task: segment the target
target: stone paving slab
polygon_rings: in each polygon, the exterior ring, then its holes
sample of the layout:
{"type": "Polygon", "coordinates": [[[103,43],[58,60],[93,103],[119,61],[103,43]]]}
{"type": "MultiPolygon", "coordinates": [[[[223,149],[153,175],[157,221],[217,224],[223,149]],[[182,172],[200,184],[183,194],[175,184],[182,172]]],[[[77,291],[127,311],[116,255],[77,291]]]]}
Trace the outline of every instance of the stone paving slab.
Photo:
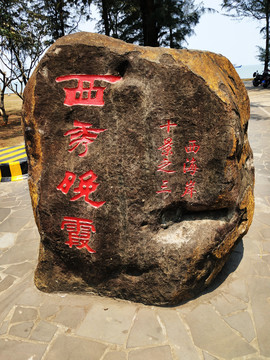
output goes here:
{"type": "Polygon", "coordinates": [[[199,297],[180,306],[168,308],[154,307],[87,294],[43,293],[36,289],[33,282],[33,275],[37,260],[39,244],[39,237],[32,213],[27,181],[4,183],[0,183],[0,360],[195,360],[247,360],[270,359],[270,113],[270,89],[254,88],[247,84],[251,101],[251,120],[249,126],[249,137],[254,153],[254,160],[256,169],[255,212],[254,220],[248,233],[234,250],[228,262],[212,286],[199,297]]]}

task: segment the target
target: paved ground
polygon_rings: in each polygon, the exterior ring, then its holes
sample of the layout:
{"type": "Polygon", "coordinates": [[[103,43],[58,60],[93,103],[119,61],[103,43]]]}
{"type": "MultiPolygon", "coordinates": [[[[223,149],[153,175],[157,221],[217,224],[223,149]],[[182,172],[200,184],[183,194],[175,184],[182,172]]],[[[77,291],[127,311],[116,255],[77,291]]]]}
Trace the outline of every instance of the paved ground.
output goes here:
{"type": "Polygon", "coordinates": [[[5,183],[0,183],[0,360],[161,360],[270,359],[270,167],[270,89],[253,88],[248,84],[251,103],[251,119],[249,129],[250,140],[254,153],[256,172],[256,207],[254,220],[249,232],[233,253],[228,263],[211,289],[200,297],[181,306],[170,308],[151,307],[132,303],[93,296],[62,294],[47,294],[39,292],[33,284],[33,273],[37,259],[39,240],[39,236],[34,222],[26,181],[5,183]]]}

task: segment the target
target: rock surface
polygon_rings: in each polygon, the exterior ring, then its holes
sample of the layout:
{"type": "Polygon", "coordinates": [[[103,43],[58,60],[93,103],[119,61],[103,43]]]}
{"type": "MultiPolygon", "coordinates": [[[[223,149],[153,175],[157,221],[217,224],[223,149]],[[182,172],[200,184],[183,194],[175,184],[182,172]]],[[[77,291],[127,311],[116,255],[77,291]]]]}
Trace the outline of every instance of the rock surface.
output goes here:
{"type": "Polygon", "coordinates": [[[29,185],[35,217],[41,238],[39,262],[35,273],[35,283],[42,291],[84,291],[156,305],[173,305],[194,297],[210,284],[221,269],[237,241],[247,232],[252,220],[254,205],[253,189],[254,177],[252,154],[247,137],[249,102],[246,90],[230,62],[222,56],[207,52],[139,47],[100,35],[87,33],[78,33],[59,39],[45,55],[26,86],[23,114],[26,147],[29,160],[29,185]]]}

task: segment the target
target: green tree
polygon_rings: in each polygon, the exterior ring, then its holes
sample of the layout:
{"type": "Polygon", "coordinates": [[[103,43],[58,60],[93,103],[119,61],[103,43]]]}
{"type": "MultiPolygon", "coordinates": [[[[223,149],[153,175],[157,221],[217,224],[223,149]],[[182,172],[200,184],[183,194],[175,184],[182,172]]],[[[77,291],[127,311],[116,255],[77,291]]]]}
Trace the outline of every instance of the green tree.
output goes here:
{"type": "Polygon", "coordinates": [[[265,43],[265,49],[260,49],[259,59],[262,60],[263,58],[264,66],[264,71],[268,71],[269,57],[269,50],[270,42],[269,38],[270,26],[270,0],[223,0],[222,7],[227,11],[233,11],[233,16],[240,18],[247,17],[251,17],[264,22],[264,25],[261,31],[264,34],[266,42],[265,43]]]}
{"type": "Polygon", "coordinates": [[[4,94],[7,88],[8,88],[20,97],[23,97],[22,92],[23,88],[26,84],[30,76],[33,69],[47,45],[45,38],[44,26],[40,16],[30,9],[28,1],[19,0],[0,0],[0,70],[0,80],[1,86],[0,103],[1,113],[6,124],[8,117],[5,110],[4,99],[4,94]]]}
{"type": "Polygon", "coordinates": [[[106,34],[123,40],[128,42],[137,43],[141,45],[158,47],[162,45],[172,47],[181,48],[186,37],[192,34],[194,26],[199,22],[200,17],[206,9],[200,4],[196,7],[193,0],[129,0],[125,1],[113,0],[95,0],[94,2],[98,7],[102,19],[99,23],[99,31],[106,34]]]}
{"type": "MultiPolygon", "coordinates": [[[[31,2],[32,7],[36,14],[39,14],[40,18],[42,18],[46,33],[51,42],[52,42],[61,37],[76,31],[77,28],[82,16],[84,15],[84,6],[83,1],[77,0],[35,0],[31,2]]],[[[88,1],[89,5],[92,1],[88,1]]]]}
{"type": "Polygon", "coordinates": [[[206,9],[201,6],[194,6],[194,1],[188,1],[166,0],[164,2],[161,20],[162,27],[161,27],[159,36],[161,45],[168,46],[171,48],[180,48],[185,41],[186,38],[194,33],[193,29],[199,22],[200,17],[206,9]]]}
{"type": "MultiPolygon", "coordinates": [[[[124,2],[117,0],[95,0],[92,2],[96,5],[100,15],[101,20],[98,22],[97,27],[98,31],[108,36],[112,36],[116,38],[119,38],[118,32],[119,32],[118,28],[121,17],[122,19],[123,13],[122,9],[124,6],[124,2]]],[[[86,0],[83,2],[89,4],[93,1],[86,0]]]]}
{"type": "MultiPolygon", "coordinates": [[[[264,63],[266,58],[266,49],[262,47],[258,46],[258,49],[259,53],[257,57],[258,58],[260,62],[264,63]]],[[[270,48],[268,48],[268,59],[270,59],[270,48]]]]}
{"type": "Polygon", "coordinates": [[[4,99],[4,94],[7,88],[22,98],[22,91],[28,80],[32,71],[46,47],[59,37],[72,33],[77,29],[80,20],[86,13],[87,7],[91,5],[91,0],[0,0],[0,82],[1,86],[0,99],[0,112],[6,124],[8,117],[5,110],[4,99]]]}

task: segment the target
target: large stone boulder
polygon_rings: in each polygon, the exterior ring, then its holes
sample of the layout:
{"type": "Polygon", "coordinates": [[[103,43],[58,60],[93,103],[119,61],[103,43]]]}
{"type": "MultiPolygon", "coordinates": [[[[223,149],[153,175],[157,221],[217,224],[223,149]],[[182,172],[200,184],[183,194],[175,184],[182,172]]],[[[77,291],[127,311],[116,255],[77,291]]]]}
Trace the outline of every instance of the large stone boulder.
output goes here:
{"type": "Polygon", "coordinates": [[[29,185],[36,222],[41,236],[40,253],[35,276],[36,287],[44,291],[83,291],[156,305],[177,304],[193,297],[209,285],[221,269],[234,246],[248,230],[252,220],[254,204],[253,190],[254,180],[252,153],[247,136],[249,113],[249,99],[243,84],[230,62],[222,56],[208,52],[144,47],[137,46],[97,34],[79,33],[58,39],[49,49],[39,64],[26,87],[24,95],[24,127],[26,147],[29,160],[29,185]]]}

